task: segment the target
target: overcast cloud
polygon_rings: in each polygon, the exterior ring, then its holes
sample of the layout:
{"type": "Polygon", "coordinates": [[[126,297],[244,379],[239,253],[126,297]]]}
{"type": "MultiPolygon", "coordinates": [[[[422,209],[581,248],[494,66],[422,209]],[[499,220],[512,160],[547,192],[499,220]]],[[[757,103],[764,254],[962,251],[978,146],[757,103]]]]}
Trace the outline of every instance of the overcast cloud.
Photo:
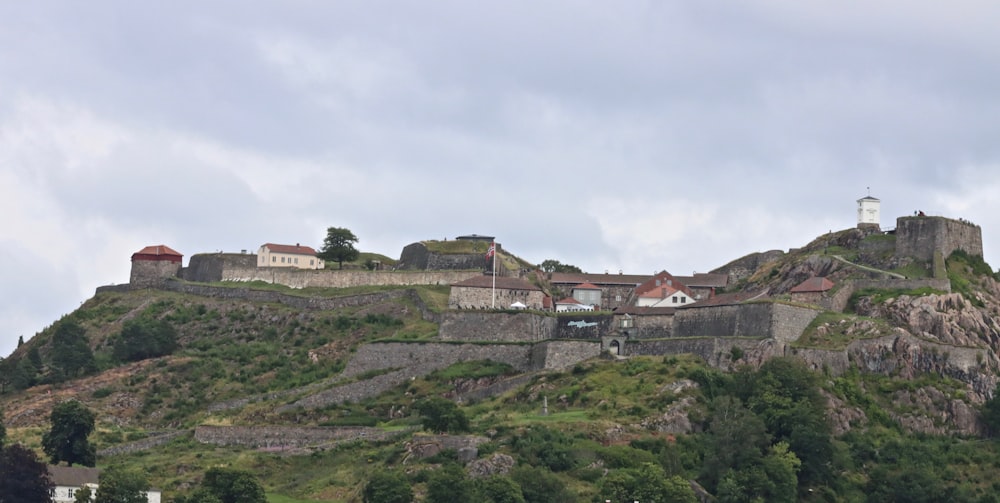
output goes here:
{"type": "Polygon", "coordinates": [[[360,239],[359,248],[395,257],[409,243],[473,233],[495,235],[507,250],[535,263],[552,258],[592,271],[703,273],[748,253],[801,246],[823,233],[856,225],[856,200],[869,193],[882,200],[882,228],[915,210],[969,220],[982,225],[986,261],[1000,267],[1000,29],[1000,4],[992,1],[921,2],[903,1],[554,1],[550,2],[260,1],[87,1],[0,2],[0,261],[0,356],[91,297],[96,286],[128,282],[131,254],[148,245],[165,244],[185,254],[256,249],[264,242],[321,244],[327,226],[350,227],[360,239]]]}

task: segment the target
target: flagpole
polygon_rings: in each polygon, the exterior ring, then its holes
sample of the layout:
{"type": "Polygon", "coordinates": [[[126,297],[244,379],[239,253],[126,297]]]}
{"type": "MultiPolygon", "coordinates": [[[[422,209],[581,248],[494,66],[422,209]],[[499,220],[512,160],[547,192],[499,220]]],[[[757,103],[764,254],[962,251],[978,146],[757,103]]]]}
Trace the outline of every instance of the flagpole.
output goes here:
{"type": "Polygon", "coordinates": [[[495,309],[496,293],[495,289],[496,281],[496,256],[495,241],[491,243],[491,248],[493,252],[492,257],[492,268],[493,272],[492,277],[492,309],[495,309]]]}

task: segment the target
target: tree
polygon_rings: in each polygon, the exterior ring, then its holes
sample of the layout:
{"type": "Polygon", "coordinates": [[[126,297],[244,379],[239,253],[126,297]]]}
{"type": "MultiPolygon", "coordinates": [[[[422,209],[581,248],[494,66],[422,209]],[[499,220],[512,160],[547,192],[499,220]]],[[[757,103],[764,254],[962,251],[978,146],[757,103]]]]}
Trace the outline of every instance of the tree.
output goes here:
{"type": "Polygon", "coordinates": [[[124,323],[122,330],[114,340],[112,354],[116,359],[126,362],[135,361],[167,355],[173,352],[178,347],[176,331],[171,324],[163,320],[143,318],[137,318],[124,323]]]}
{"type": "Polygon", "coordinates": [[[0,454],[2,454],[2,450],[4,446],[6,438],[6,431],[5,426],[2,421],[4,416],[4,412],[2,408],[0,408],[0,454]]]}
{"type": "Polygon", "coordinates": [[[652,463],[646,463],[637,468],[617,470],[608,475],[602,482],[601,487],[604,498],[614,501],[640,501],[644,503],[697,503],[696,495],[688,482],[678,476],[667,477],[662,468],[652,463]]]}
{"type": "Polygon", "coordinates": [[[343,262],[356,260],[360,253],[354,246],[358,239],[350,229],[334,227],[327,228],[327,234],[322,248],[317,257],[326,261],[338,262],[341,270],[343,267],[343,262]]]}
{"type": "Polygon", "coordinates": [[[423,416],[423,426],[436,433],[455,432],[464,432],[469,430],[469,420],[461,409],[453,402],[447,399],[435,396],[414,403],[414,409],[423,416]]]}
{"type": "Polygon", "coordinates": [[[50,493],[54,487],[45,464],[39,459],[35,452],[18,444],[6,447],[0,453],[0,503],[49,503],[51,499],[50,493]]]}
{"type": "Polygon", "coordinates": [[[208,493],[216,497],[220,503],[267,503],[265,492],[254,475],[247,471],[228,468],[215,467],[207,471],[201,485],[208,493]]]}
{"type": "Polygon", "coordinates": [[[100,473],[99,484],[96,494],[95,503],[147,503],[147,495],[150,485],[145,475],[137,471],[118,466],[113,466],[100,473]]]}
{"type": "Polygon", "coordinates": [[[512,470],[511,477],[521,488],[522,494],[526,503],[574,503],[577,499],[566,487],[564,481],[547,469],[519,465],[512,470]]]}
{"type": "Polygon", "coordinates": [[[378,471],[369,480],[365,486],[363,492],[363,503],[411,503],[414,497],[412,489],[405,476],[401,473],[394,471],[378,471]]]}
{"type": "Polygon", "coordinates": [[[75,321],[70,319],[61,320],[56,326],[51,344],[52,348],[51,354],[54,378],[58,381],[74,378],[96,370],[96,365],[93,353],[89,346],[85,329],[75,321]]]}
{"type": "Polygon", "coordinates": [[[579,267],[568,264],[563,264],[557,260],[551,259],[547,259],[540,264],[540,268],[545,272],[572,273],[582,273],[582,271],[579,267]]]}
{"type": "Polygon", "coordinates": [[[994,389],[993,396],[982,405],[981,412],[982,419],[987,428],[989,435],[994,437],[1000,435],[1000,384],[994,389]]]}
{"type": "Polygon", "coordinates": [[[43,434],[42,443],[43,450],[49,457],[51,463],[57,464],[61,461],[65,461],[71,466],[75,463],[93,467],[96,462],[96,450],[89,442],[87,438],[94,429],[95,415],[81,403],[75,400],[69,400],[58,404],[53,409],[50,415],[51,426],[49,431],[43,434]]]}
{"type": "Polygon", "coordinates": [[[467,477],[461,466],[454,464],[449,464],[433,472],[428,476],[426,503],[452,503],[476,501],[475,489],[472,482],[467,477]]]}
{"type": "Polygon", "coordinates": [[[89,486],[84,485],[84,486],[74,492],[74,503],[91,503],[94,496],[89,486]]]}
{"type": "Polygon", "coordinates": [[[499,475],[495,475],[478,480],[477,489],[479,496],[478,501],[485,503],[526,503],[523,495],[521,489],[516,482],[507,477],[499,475]]]}

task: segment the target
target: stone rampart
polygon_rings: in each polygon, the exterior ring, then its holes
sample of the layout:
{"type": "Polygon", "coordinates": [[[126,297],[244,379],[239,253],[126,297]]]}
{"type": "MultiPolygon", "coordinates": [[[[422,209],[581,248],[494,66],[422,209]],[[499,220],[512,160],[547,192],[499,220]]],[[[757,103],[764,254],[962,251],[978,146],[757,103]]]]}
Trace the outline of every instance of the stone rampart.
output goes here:
{"type": "Polygon", "coordinates": [[[970,222],[942,217],[916,216],[914,217],[897,217],[896,236],[896,255],[910,257],[925,261],[932,261],[935,252],[940,252],[945,257],[949,256],[954,250],[962,250],[973,256],[983,256],[982,238],[981,227],[970,222]]]}
{"type": "Polygon", "coordinates": [[[533,357],[534,367],[548,369],[562,369],[570,367],[581,361],[598,356],[602,350],[601,339],[594,341],[577,341],[555,340],[539,344],[534,348],[533,357]]]}
{"type": "Polygon", "coordinates": [[[581,313],[570,315],[565,314],[557,317],[557,325],[553,338],[560,339],[589,340],[601,341],[601,337],[613,332],[615,330],[614,323],[614,317],[609,314],[596,315],[581,313]]]}
{"type": "Polygon", "coordinates": [[[397,299],[406,299],[415,303],[425,314],[426,319],[430,314],[423,301],[414,290],[395,290],[330,298],[324,297],[306,297],[265,290],[258,290],[247,288],[236,288],[184,283],[177,281],[169,281],[159,287],[171,291],[200,296],[229,299],[240,299],[255,302],[263,302],[278,303],[304,310],[327,310],[376,304],[391,301],[397,299]]]}
{"type": "Polygon", "coordinates": [[[180,262],[148,260],[133,260],[130,275],[130,284],[140,288],[156,287],[169,279],[177,277],[181,268],[180,262]]]}
{"type": "Polygon", "coordinates": [[[410,244],[403,248],[397,267],[408,270],[426,270],[430,271],[453,270],[472,270],[481,272],[489,266],[485,256],[489,243],[481,243],[482,248],[481,252],[473,253],[451,254],[432,252],[428,250],[425,244],[419,242],[410,244]]]}
{"type": "Polygon", "coordinates": [[[437,339],[449,341],[531,342],[536,342],[551,339],[555,331],[556,317],[527,312],[510,313],[502,312],[450,311],[440,315],[440,326],[437,339]]]}
{"type": "Polygon", "coordinates": [[[113,456],[138,452],[147,450],[162,445],[182,436],[189,434],[191,430],[179,430],[171,432],[159,434],[155,434],[143,439],[123,444],[116,445],[97,452],[98,456],[113,456]]]}
{"type": "Polygon", "coordinates": [[[360,440],[379,441],[388,439],[399,433],[370,427],[295,427],[273,426],[202,426],[195,427],[194,439],[206,444],[265,449],[286,449],[322,446],[343,441],[360,440]]]}
{"type": "Polygon", "coordinates": [[[243,282],[260,281],[268,283],[285,285],[294,288],[318,287],[327,288],[344,288],[362,286],[403,286],[426,285],[450,285],[480,275],[481,271],[378,271],[356,270],[310,270],[286,268],[251,268],[228,268],[224,270],[220,281],[243,282]]]}
{"type": "Polygon", "coordinates": [[[532,346],[528,344],[458,344],[423,342],[406,343],[402,342],[394,342],[380,343],[376,342],[360,346],[341,374],[345,378],[383,369],[413,369],[415,376],[423,375],[432,370],[446,367],[459,361],[490,360],[508,364],[520,371],[531,370],[531,358],[532,346]]]}

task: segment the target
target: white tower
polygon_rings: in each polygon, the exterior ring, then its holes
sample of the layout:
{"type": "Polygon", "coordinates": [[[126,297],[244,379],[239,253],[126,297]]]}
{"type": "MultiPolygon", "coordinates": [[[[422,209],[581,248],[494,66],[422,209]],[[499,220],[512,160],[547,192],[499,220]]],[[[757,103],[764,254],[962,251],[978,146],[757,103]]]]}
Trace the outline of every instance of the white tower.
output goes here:
{"type": "Polygon", "coordinates": [[[857,223],[860,228],[863,225],[873,225],[878,228],[880,224],[880,200],[869,195],[857,200],[858,206],[857,213],[858,219],[857,223]]]}

